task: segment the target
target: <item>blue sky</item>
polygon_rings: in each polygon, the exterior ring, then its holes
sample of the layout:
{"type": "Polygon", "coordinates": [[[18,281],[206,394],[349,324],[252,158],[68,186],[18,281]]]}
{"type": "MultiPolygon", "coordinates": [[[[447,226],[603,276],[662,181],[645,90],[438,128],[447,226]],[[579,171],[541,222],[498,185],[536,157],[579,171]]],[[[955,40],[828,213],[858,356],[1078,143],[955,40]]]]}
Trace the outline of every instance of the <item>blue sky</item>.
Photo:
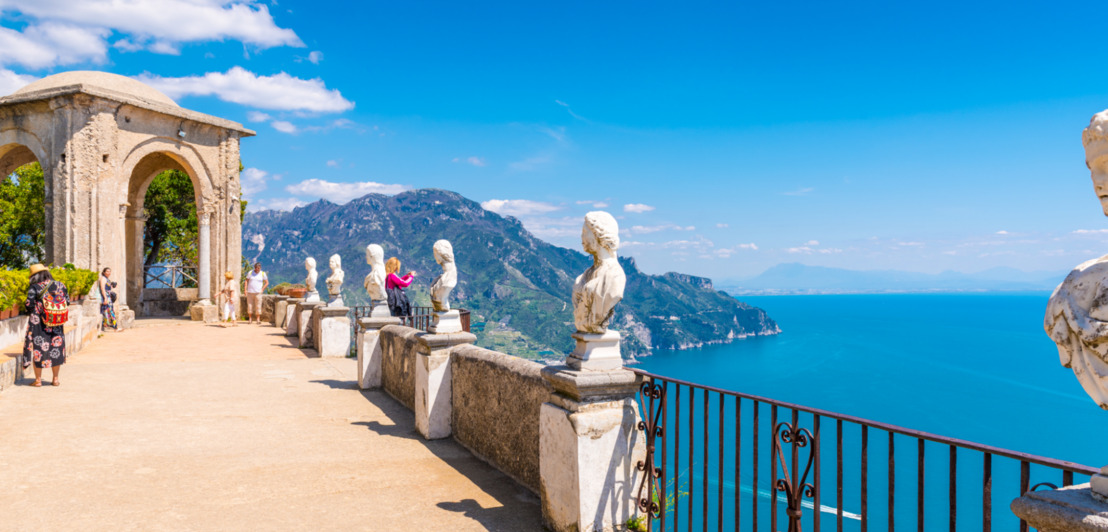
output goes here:
{"type": "Polygon", "coordinates": [[[71,69],[98,69],[141,78],[189,108],[243,122],[260,134],[242,142],[244,191],[253,208],[288,208],[323,197],[341,203],[365,193],[428,187],[451,189],[520,220],[539,237],[576,248],[582,214],[597,207],[611,211],[622,223],[623,248],[648,273],[673,270],[725,279],[754,275],[781,261],[867,269],[978,271],[997,266],[1060,272],[1108,250],[1108,227],[1091,187],[1079,136],[1092,114],[1108,107],[1108,82],[1103,39],[1095,24],[1108,14],[1106,3],[990,4],[931,3],[896,6],[870,1],[844,6],[824,2],[710,3],[506,3],[478,6],[459,3],[190,0],[110,1],[0,0],[0,93],[6,94],[35,78],[71,69]]]}

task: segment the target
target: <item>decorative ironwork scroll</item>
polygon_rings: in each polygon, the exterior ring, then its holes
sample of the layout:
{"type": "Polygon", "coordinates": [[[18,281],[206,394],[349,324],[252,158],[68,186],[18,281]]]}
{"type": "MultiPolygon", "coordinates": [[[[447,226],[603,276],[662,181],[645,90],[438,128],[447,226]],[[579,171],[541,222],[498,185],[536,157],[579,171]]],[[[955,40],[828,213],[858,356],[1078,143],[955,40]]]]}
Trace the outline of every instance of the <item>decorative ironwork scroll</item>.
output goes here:
{"type": "Polygon", "coordinates": [[[648,531],[653,521],[662,515],[664,502],[660,482],[664,477],[663,468],[657,467],[655,457],[657,439],[663,435],[664,429],[660,422],[665,406],[665,389],[663,385],[652,380],[645,380],[640,387],[640,401],[644,418],[637,425],[638,430],[644,432],[646,452],[645,459],[637,462],[636,469],[643,473],[636,497],[638,509],[645,514],[648,531]]]}
{"type": "Polygon", "coordinates": [[[813,498],[817,487],[806,481],[813,464],[814,454],[810,446],[816,439],[807,428],[798,428],[787,422],[781,422],[774,428],[773,454],[777,456],[783,475],[778,479],[773,487],[774,497],[780,492],[784,492],[787,502],[787,514],[789,518],[788,532],[801,532],[802,498],[813,498]],[[807,448],[807,460],[801,475],[795,476],[799,466],[799,451],[803,448],[807,448]],[[791,458],[787,463],[784,452],[784,445],[790,446],[791,458]]]}

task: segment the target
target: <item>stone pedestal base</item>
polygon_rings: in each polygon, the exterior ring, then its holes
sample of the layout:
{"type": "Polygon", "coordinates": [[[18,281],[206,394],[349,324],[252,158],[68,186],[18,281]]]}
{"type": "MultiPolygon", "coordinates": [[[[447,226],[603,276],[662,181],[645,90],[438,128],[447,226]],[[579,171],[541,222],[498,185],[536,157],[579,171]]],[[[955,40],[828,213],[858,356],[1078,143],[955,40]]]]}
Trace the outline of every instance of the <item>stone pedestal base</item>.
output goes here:
{"type": "Polygon", "coordinates": [[[645,447],[642,434],[635,429],[639,419],[634,398],[640,379],[627,370],[601,371],[578,371],[566,366],[551,366],[543,369],[543,376],[556,390],[540,410],[540,476],[544,524],[551,530],[561,532],[621,530],[628,519],[636,515],[635,495],[641,474],[636,467],[637,462],[645,460],[645,447]]]}
{"type": "Polygon", "coordinates": [[[371,310],[369,318],[385,318],[392,317],[386,300],[376,300],[371,302],[371,310]]]}
{"type": "Polygon", "coordinates": [[[285,327],[285,336],[298,336],[299,332],[299,315],[297,312],[297,306],[305,300],[302,298],[288,298],[286,305],[286,316],[284,321],[285,327]]]}
{"type": "Polygon", "coordinates": [[[456,309],[446,311],[434,312],[431,325],[429,326],[428,331],[433,334],[446,334],[463,332],[460,316],[460,312],[456,309]]]}
{"type": "Polygon", "coordinates": [[[1108,466],[1103,466],[1099,474],[1092,475],[1090,481],[1090,486],[1093,497],[1102,502],[1108,503],[1108,466]]]}
{"type": "Polygon", "coordinates": [[[307,293],[305,299],[304,297],[304,302],[321,302],[320,296],[318,291],[313,291],[308,293],[307,293]]]}
{"type": "Polygon", "coordinates": [[[192,321],[201,321],[205,323],[214,323],[218,322],[220,317],[218,307],[217,307],[209,302],[203,302],[203,301],[192,305],[189,309],[190,317],[192,321]]]}
{"type": "Polygon", "coordinates": [[[1010,508],[1017,516],[1024,520],[1032,527],[1042,532],[1097,531],[1108,531],[1108,503],[1102,502],[1096,498],[1089,484],[1081,484],[1058,489],[1030,492],[1012,501],[1010,508]]]}
{"type": "Polygon", "coordinates": [[[425,439],[440,439],[451,436],[452,398],[450,355],[450,348],[457,345],[476,342],[476,335],[460,332],[451,334],[426,334],[419,336],[420,347],[416,359],[414,406],[417,429],[425,439]]]}
{"type": "Polygon", "coordinates": [[[297,304],[295,312],[297,321],[297,326],[298,346],[301,348],[314,348],[314,331],[312,325],[312,314],[315,308],[321,306],[323,302],[315,301],[305,301],[297,304]]]}
{"type": "Polygon", "coordinates": [[[287,317],[288,296],[278,295],[274,297],[274,307],[272,323],[277,328],[285,328],[285,321],[287,317]]]}
{"type": "Polygon", "coordinates": [[[618,331],[610,330],[603,334],[594,334],[577,332],[571,335],[576,340],[576,349],[567,357],[566,362],[572,369],[590,371],[607,371],[620,368],[624,365],[620,352],[620,342],[621,336],[618,331]]]}
{"type": "Polygon", "coordinates": [[[118,311],[117,322],[120,328],[129,329],[133,328],[136,316],[134,311],[125,307],[118,311]]]}
{"type": "Polygon", "coordinates": [[[314,341],[316,349],[321,357],[347,357],[350,353],[351,346],[349,308],[343,307],[319,306],[314,309],[313,314],[314,341]]]}
{"type": "Polygon", "coordinates": [[[383,356],[380,345],[380,329],[387,325],[400,324],[400,319],[393,317],[374,317],[360,318],[359,323],[361,330],[356,337],[357,347],[357,366],[358,370],[357,377],[360,389],[373,389],[380,388],[382,384],[382,362],[383,356]]]}
{"type": "Polygon", "coordinates": [[[329,307],[345,307],[343,300],[340,293],[340,295],[331,295],[331,299],[329,301],[326,306],[329,307]]]}

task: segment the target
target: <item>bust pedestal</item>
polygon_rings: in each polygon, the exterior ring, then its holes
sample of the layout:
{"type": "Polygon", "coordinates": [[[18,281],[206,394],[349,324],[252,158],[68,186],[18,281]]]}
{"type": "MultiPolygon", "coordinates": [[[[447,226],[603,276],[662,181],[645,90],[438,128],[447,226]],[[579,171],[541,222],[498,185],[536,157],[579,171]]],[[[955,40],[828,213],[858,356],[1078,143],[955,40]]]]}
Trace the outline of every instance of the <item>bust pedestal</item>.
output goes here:
{"type": "Polygon", "coordinates": [[[392,317],[386,300],[371,300],[371,310],[369,318],[387,318],[392,317]]]}
{"type": "Polygon", "coordinates": [[[450,349],[457,345],[476,342],[476,335],[460,332],[449,334],[423,334],[418,337],[419,345],[416,358],[414,405],[417,429],[425,439],[439,439],[449,437],[452,433],[452,395],[450,355],[450,349]]]}
{"type": "MultiPolygon", "coordinates": [[[[380,345],[380,330],[387,325],[400,325],[400,319],[395,317],[374,317],[371,312],[371,317],[359,319],[360,331],[356,337],[358,370],[357,377],[360,389],[373,389],[380,388],[382,384],[382,366],[383,356],[380,345]]],[[[373,313],[377,310],[375,306],[373,313]]]]}
{"type": "Polygon", "coordinates": [[[328,306],[317,306],[313,311],[313,336],[315,347],[321,357],[338,357],[343,358],[348,356],[350,351],[350,327],[349,308],[345,307],[328,306]]]}
{"type": "Polygon", "coordinates": [[[463,331],[459,310],[455,309],[445,311],[434,312],[431,324],[428,329],[429,333],[438,334],[459,333],[463,331]]]}
{"type": "Polygon", "coordinates": [[[287,316],[288,296],[282,295],[274,295],[274,307],[272,321],[273,325],[278,328],[284,328],[287,316]]]}
{"type": "Polygon", "coordinates": [[[1087,532],[1108,531],[1108,503],[1100,501],[1088,484],[1081,484],[1058,489],[1029,492],[1011,502],[1010,508],[1017,516],[1024,520],[1032,527],[1043,532],[1058,532],[1081,531],[1087,532]]]}
{"type": "Polygon", "coordinates": [[[283,321],[285,328],[285,336],[298,336],[299,332],[299,328],[298,324],[299,320],[299,315],[297,312],[297,308],[300,303],[304,302],[304,298],[289,298],[286,303],[286,313],[283,321]]]}
{"type": "Polygon", "coordinates": [[[622,369],[603,371],[576,370],[568,366],[548,366],[542,370],[543,378],[555,389],[549,400],[540,407],[540,476],[544,522],[552,531],[617,530],[637,512],[634,497],[641,474],[635,466],[646,457],[643,435],[636,428],[639,419],[634,396],[640,385],[640,378],[632,372],[622,369]]]}
{"type": "Polygon", "coordinates": [[[606,371],[620,368],[624,365],[620,352],[620,344],[621,336],[618,331],[609,330],[602,334],[577,332],[571,335],[576,340],[576,348],[566,359],[567,365],[574,370],[591,371],[606,371]]]}
{"type": "Polygon", "coordinates": [[[312,314],[315,308],[322,305],[322,302],[318,301],[306,301],[296,304],[298,346],[301,348],[310,348],[314,347],[312,320],[312,314]]]}

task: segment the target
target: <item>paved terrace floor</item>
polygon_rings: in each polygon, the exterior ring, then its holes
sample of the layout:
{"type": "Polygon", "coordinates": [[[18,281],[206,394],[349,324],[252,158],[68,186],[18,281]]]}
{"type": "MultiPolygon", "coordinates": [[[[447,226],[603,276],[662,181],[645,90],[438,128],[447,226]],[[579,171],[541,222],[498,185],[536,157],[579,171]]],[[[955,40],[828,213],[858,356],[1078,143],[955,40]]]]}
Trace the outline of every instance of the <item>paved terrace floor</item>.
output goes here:
{"type": "Polygon", "coordinates": [[[416,432],[412,413],[383,393],[357,391],[355,360],[314,358],[315,352],[298,350],[272,326],[241,325],[228,329],[181,320],[141,320],[135,330],[104,335],[63,366],[60,387],[31,388],[29,378],[0,396],[0,530],[512,530],[540,530],[539,501],[533,494],[475,457],[451,439],[426,442],[416,432]]]}

